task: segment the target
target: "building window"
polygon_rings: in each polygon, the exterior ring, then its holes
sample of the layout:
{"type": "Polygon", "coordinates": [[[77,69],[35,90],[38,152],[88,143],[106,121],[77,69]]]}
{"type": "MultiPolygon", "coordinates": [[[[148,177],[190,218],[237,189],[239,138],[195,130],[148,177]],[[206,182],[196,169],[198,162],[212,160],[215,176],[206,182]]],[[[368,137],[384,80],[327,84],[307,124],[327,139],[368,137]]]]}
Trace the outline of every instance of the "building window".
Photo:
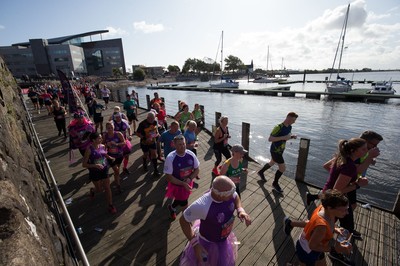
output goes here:
{"type": "Polygon", "coordinates": [[[101,50],[96,50],[96,51],[92,53],[92,61],[93,67],[97,70],[104,67],[103,57],[102,52],[101,50]]]}
{"type": "Polygon", "coordinates": [[[69,58],[61,57],[57,57],[59,58],[54,58],[54,62],[65,62],[69,61],[69,58]]]}

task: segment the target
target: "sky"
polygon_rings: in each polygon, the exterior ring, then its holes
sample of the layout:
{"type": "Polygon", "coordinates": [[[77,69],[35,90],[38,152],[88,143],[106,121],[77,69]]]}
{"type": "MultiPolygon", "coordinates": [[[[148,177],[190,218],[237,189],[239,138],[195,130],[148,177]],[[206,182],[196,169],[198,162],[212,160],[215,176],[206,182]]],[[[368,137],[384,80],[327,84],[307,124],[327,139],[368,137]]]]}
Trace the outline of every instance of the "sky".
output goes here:
{"type": "Polygon", "coordinates": [[[162,0],[107,0],[73,0],[65,1],[43,0],[0,0],[0,46],[5,46],[38,38],[52,38],[92,31],[108,29],[110,33],[93,36],[91,40],[122,38],[126,67],[129,72],[132,65],[159,66],[178,65],[181,69],[188,58],[220,61],[220,52],[218,48],[222,30],[224,33],[224,57],[232,55],[241,59],[243,63],[248,64],[253,60],[254,68],[267,69],[267,52],[269,48],[269,58],[268,69],[279,69],[283,68],[299,70],[310,69],[324,69],[332,67],[336,49],[348,4],[350,4],[350,11],[342,63],[342,68],[351,69],[371,68],[375,70],[384,69],[400,69],[400,0],[356,0],[352,1],[336,0],[162,0]]]}

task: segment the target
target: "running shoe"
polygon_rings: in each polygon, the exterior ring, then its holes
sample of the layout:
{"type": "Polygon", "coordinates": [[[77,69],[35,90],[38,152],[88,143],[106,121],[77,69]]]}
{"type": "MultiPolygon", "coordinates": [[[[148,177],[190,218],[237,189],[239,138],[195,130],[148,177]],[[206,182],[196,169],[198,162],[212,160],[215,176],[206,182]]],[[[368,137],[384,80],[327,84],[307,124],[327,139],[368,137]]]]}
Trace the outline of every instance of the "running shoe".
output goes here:
{"type": "Polygon", "coordinates": [[[174,220],[176,219],[176,213],[175,208],[174,210],[170,204],[168,205],[168,209],[170,213],[170,217],[173,221],[174,220]]]}
{"type": "Polygon", "coordinates": [[[212,173],[217,176],[219,175],[219,172],[217,168],[215,166],[212,170],[212,173]]]}
{"type": "Polygon", "coordinates": [[[109,205],[108,210],[111,214],[115,214],[117,211],[117,210],[113,205],[109,205]]]}
{"type": "Polygon", "coordinates": [[[279,185],[278,183],[273,183],[272,186],[275,191],[279,193],[283,193],[283,191],[279,185]]]}
{"type": "Polygon", "coordinates": [[[363,240],[362,235],[361,233],[355,230],[353,230],[352,233],[353,239],[359,240],[363,240]]]}
{"type": "Polygon", "coordinates": [[[338,253],[334,251],[332,251],[328,253],[328,257],[334,262],[335,261],[337,261],[344,265],[349,266],[355,266],[355,263],[342,254],[338,253]]]}
{"type": "Polygon", "coordinates": [[[163,159],[160,155],[157,159],[162,162],[166,161],[164,159],[164,157],[163,159]]]}
{"type": "Polygon", "coordinates": [[[291,219],[289,217],[285,217],[284,220],[284,230],[285,234],[289,236],[291,232],[293,229],[292,225],[291,224],[291,219]]]}
{"type": "Polygon", "coordinates": [[[127,168],[123,168],[123,173],[128,174],[129,176],[130,172],[127,168]]]}
{"type": "Polygon", "coordinates": [[[257,172],[258,176],[260,177],[262,181],[266,182],[267,181],[265,177],[263,172],[261,170],[257,172]]]}

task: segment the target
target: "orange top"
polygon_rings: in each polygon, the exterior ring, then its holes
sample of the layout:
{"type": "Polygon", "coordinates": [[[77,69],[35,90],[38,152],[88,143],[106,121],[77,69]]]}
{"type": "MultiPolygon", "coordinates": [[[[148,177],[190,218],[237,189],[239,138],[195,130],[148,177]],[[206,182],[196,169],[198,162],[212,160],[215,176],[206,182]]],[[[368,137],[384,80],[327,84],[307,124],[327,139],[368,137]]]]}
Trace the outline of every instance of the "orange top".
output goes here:
{"type": "Polygon", "coordinates": [[[312,233],[314,229],[318,226],[325,226],[327,230],[326,231],[324,236],[322,240],[322,245],[327,245],[329,241],[329,240],[333,238],[333,229],[329,223],[329,222],[319,215],[319,213],[321,210],[323,206],[319,205],[314,211],[309,221],[305,227],[303,232],[308,242],[311,238],[312,233]]]}

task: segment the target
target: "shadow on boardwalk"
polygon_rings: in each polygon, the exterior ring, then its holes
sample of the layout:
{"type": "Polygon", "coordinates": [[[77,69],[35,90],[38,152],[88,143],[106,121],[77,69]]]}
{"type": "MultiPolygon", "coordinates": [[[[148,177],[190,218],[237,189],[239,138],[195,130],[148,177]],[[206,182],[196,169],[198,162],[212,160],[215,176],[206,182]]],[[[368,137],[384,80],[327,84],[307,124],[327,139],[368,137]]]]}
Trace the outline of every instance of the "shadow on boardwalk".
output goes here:
{"type": "MultiPolygon", "coordinates": [[[[178,265],[181,252],[186,244],[186,240],[177,221],[171,221],[166,207],[169,202],[164,198],[166,183],[165,176],[155,178],[150,172],[145,172],[142,166],[142,153],[139,147],[139,140],[136,136],[132,141],[134,151],[130,156],[129,168],[131,175],[121,175],[123,192],[118,195],[112,182],[113,199],[118,211],[114,216],[107,212],[104,194],[96,195],[95,199],[90,200],[88,195],[91,184],[88,179],[88,171],[81,166],[80,154],[75,150],[75,162],[69,166],[69,157],[68,142],[61,137],[56,137],[57,133],[52,117],[42,113],[41,115],[33,114],[33,120],[44,150],[65,201],[70,198],[73,202],[67,206],[75,227],[82,227],[83,233],[79,235],[82,244],[92,265],[178,265]]],[[[253,219],[253,224],[248,227],[239,222],[235,223],[234,231],[240,242],[237,265],[285,265],[289,262],[297,264],[295,253],[295,243],[301,231],[295,228],[289,238],[283,232],[283,220],[286,215],[296,219],[306,219],[316,206],[306,206],[302,198],[306,191],[316,192],[318,191],[283,175],[281,185],[285,192],[283,196],[272,191],[271,186],[274,170],[266,171],[268,182],[261,182],[256,175],[259,165],[253,162],[245,162],[248,168],[248,174],[244,175],[241,185],[243,206],[253,219]]],[[[365,236],[363,241],[356,242],[354,246],[354,257],[357,265],[399,265],[399,240],[400,232],[399,219],[389,213],[374,208],[370,211],[358,207],[355,213],[357,229],[365,236]]],[[[189,200],[191,202],[200,196],[209,188],[214,160],[212,148],[212,138],[202,131],[199,136],[198,157],[200,161],[200,178],[189,200]]],[[[139,120],[143,120],[147,112],[140,110],[139,120]]],[[[103,113],[106,121],[112,110],[108,110],[103,113]]],[[[162,163],[157,167],[162,173],[162,163]]],[[[27,101],[29,107],[31,102],[27,101]]]]}

